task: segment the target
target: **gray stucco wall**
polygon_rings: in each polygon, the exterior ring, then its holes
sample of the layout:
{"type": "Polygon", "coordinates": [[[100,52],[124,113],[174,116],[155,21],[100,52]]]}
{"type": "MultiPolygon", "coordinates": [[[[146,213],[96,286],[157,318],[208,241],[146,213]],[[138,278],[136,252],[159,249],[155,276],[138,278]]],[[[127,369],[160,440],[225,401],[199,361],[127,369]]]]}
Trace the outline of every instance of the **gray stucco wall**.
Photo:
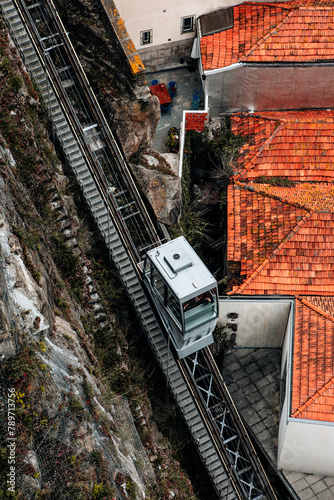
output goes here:
{"type": "Polygon", "coordinates": [[[332,108],[334,100],[334,65],[278,66],[259,66],[249,64],[232,69],[214,73],[206,73],[205,91],[209,98],[210,115],[215,116],[222,112],[232,112],[256,110],[282,110],[332,108]]]}
{"type": "Polygon", "coordinates": [[[323,476],[332,476],[334,468],[334,448],[332,444],[334,441],[334,424],[325,422],[301,420],[302,419],[289,419],[289,422],[282,422],[285,426],[285,431],[279,448],[278,461],[278,469],[306,473],[323,476]]]}
{"type": "Polygon", "coordinates": [[[220,300],[219,307],[220,310],[218,322],[224,324],[228,325],[229,332],[233,332],[232,325],[237,325],[236,338],[236,347],[263,348],[281,348],[283,343],[291,307],[291,299],[258,299],[244,298],[236,299],[232,298],[224,300],[220,300]],[[238,318],[234,319],[228,318],[228,314],[233,312],[238,313],[238,318]]]}

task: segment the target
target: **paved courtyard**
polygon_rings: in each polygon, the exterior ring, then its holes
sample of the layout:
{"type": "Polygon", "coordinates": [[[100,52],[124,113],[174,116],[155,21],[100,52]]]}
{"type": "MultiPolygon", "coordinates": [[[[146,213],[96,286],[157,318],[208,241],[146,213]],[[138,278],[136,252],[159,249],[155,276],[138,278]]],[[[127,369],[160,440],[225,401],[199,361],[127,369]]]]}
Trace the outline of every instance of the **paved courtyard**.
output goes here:
{"type": "Polygon", "coordinates": [[[160,118],[156,133],[152,143],[153,148],[162,153],[167,152],[166,144],[168,132],[171,127],[176,127],[179,131],[181,122],[182,122],[183,110],[190,110],[192,101],[194,90],[201,91],[201,81],[197,71],[191,72],[188,70],[186,65],[182,66],[178,65],[152,73],[146,73],[147,82],[150,86],[152,80],[156,79],[166,84],[167,88],[170,81],[176,81],[178,85],[177,95],[174,99],[170,115],[166,114],[160,118]]]}
{"type": "MultiPolygon", "coordinates": [[[[236,406],[244,420],[253,440],[258,442],[269,458],[276,466],[277,460],[278,427],[279,407],[280,366],[281,362],[281,349],[233,349],[225,354],[222,374],[236,406]]],[[[334,477],[328,477],[292,472],[282,471],[287,480],[301,500],[334,500],[334,477]]]]}

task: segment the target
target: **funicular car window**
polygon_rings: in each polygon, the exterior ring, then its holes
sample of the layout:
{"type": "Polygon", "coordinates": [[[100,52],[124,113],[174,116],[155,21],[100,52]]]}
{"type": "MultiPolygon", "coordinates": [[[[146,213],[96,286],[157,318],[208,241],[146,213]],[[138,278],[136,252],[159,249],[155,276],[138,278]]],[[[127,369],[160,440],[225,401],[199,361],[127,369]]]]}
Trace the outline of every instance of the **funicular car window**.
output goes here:
{"type": "Polygon", "coordinates": [[[167,305],[168,309],[180,325],[182,324],[181,310],[179,301],[174,295],[168,287],[167,290],[167,305]]]}
{"type": "Polygon", "coordinates": [[[151,281],[151,263],[149,259],[147,258],[145,258],[144,263],[144,268],[145,278],[149,281],[151,281]]]}
{"type": "Polygon", "coordinates": [[[190,300],[183,304],[184,318],[185,326],[185,330],[188,331],[196,327],[217,317],[218,312],[217,303],[217,293],[215,287],[213,289],[202,294],[190,300]]]}
{"type": "Polygon", "coordinates": [[[152,273],[153,285],[158,294],[164,303],[165,299],[165,284],[161,276],[154,267],[153,269],[152,267],[152,273]]]}

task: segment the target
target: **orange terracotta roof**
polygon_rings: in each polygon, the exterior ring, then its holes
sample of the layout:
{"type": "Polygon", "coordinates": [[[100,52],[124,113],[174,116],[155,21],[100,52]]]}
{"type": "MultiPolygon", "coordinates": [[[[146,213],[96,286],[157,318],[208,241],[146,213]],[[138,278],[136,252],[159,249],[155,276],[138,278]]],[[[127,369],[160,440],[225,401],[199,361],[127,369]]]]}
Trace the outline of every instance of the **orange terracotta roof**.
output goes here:
{"type": "Polygon", "coordinates": [[[334,320],[334,296],[330,296],[313,295],[309,296],[299,296],[299,300],[300,299],[307,302],[312,305],[313,309],[316,310],[320,311],[326,315],[330,318],[334,320]]]}
{"type": "Polygon", "coordinates": [[[334,320],[314,309],[311,304],[305,301],[296,300],[293,363],[292,390],[292,402],[291,413],[292,417],[324,421],[334,421],[333,407],[334,403],[334,320]]]}
{"type": "Polygon", "coordinates": [[[332,170],[325,168],[321,160],[326,155],[313,152],[312,144],[321,145],[319,151],[326,151],[327,158],[332,156],[334,149],[334,112],[318,111],[303,112],[269,112],[254,114],[238,114],[231,117],[233,131],[247,138],[237,162],[237,172],[228,188],[228,258],[230,269],[238,278],[233,277],[231,294],[267,294],[290,295],[296,297],[296,315],[294,345],[292,404],[292,417],[328,421],[334,421],[334,294],[334,180],[332,170]],[[270,185],[270,178],[275,177],[287,177],[294,182],[291,186],[270,185]],[[303,156],[303,168],[296,167],[301,156],[303,156]],[[263,175],[261,182],[254,181],[263,175]]]}
{"type": "Polygon", "coordinates": [[[254,114],[240,114],[232,118],[232,131],[245,137],[250,136],[243,147],[238,162],[237,169],[239,173],[238,178],[243,179],[243,169],[248,181],[253,181],[260,176],[279,177],[288,177],[291,181],[305,182],[310,181],[323,182],[334,181],[334,171],[332,167],[334,160],[334,111],[317,110],[317,111],[283,112],[265,112],[254,114]],[[270,124],[264,127],[265,121],[270,124]]]}
{"type": "MultiPolygon", "coordinates": [[[[234,293],[258,294],[303,295],[334,295],[334,213],[314,213],[302,218],[275,250],[267,253],[265,265],[252,270],[242,285],[233,289],[234,293]]],[[[252,242],[246,244],[240,260],[247,259],[248,247],[252,242]]]]}
{"type": "Polygon", "coordinates": [[[203,70],[210,70],[222,68],[238,62],[308,62],[334,60],[333,31],[333,5],[331,1],[323,2],[301,1],[303,2],[267,3],[256,3],[246,2],[233,8],[234,24],[232,28],[210,35],[202,36],[201,41],[201,51],[203,70]]]}
{"type": "Polygon", "coordinates": [[[249,189],[245,189],[240,185],[230,185],[228,189],[228,261],[241,261],[241,275],[247,277],[274,251],[308,213],[307,211],[293,205],[285,203],[272,197],[265,196],[258,192],[249,189]]]}
{"type": "Polygon", "coordinates": [[[263,194],[280,199],[282,202],[299,206],[315,212],[329,212],[334,211],[334,185],[326,183],[299,183],[291,187],[286,187],[274,186],[267,184],[258,184],[254,182],[252,185],[255,190],[263,194]]]}

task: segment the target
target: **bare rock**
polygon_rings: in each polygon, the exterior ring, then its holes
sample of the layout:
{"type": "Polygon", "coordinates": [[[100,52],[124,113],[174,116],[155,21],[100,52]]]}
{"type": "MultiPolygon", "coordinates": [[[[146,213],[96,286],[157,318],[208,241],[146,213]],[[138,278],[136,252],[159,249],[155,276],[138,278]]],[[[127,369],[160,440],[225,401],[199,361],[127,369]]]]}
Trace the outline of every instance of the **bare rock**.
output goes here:
{"type": "Polygon", "coordinates": [[[166,161],[169,165],[171,169],[176,176],[179,176],[179,163],[180,165],[179,155],[174,153],[164,153],[160,155],[166,160],[166,161]]]}
{"type": "Polygon", "coordinates": [[[180,214],[182,201],[181,194],[181,181],[179,177],[175,177],[171,175],[162,174],[156,170],[147,169],[139,165],[133,165],[132,163],[131,167],[136,178],[144,194],[148,200],[158,220],[167,225],[174,225],[177,221],[180,214]]]}
{"type": "Polygon", "coordinates": [[[159,165],[159,160],[153,156],[145,154],[144,153],[143,157],[146,161],[150,167],[158,167],[159,165]]]}
{"type": "Polygon", "coordinates": [[[127,158],[137,151],[139,145],[151,140],[153,138],[160,116],[160,111],[159,100],[154,96],[150,96],[144,101],[122,101],[120,105],[114,104],[114,115],[113,124],[116,130],[118,138],[122,144],[124,153],[127,158]]]}

